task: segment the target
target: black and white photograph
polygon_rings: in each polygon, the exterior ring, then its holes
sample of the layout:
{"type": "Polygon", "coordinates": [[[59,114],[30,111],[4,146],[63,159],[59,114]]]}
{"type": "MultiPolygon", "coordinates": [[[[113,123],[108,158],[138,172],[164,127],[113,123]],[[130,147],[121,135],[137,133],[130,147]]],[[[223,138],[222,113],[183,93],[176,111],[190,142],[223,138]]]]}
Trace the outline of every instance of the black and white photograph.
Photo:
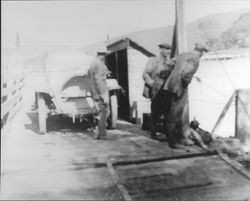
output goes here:
{"type": "Polygon", "coordinates": [[[250,201],[250,0],[1,0],[1,155],[0,200],[42,200],[169,201],[250,201]]]}

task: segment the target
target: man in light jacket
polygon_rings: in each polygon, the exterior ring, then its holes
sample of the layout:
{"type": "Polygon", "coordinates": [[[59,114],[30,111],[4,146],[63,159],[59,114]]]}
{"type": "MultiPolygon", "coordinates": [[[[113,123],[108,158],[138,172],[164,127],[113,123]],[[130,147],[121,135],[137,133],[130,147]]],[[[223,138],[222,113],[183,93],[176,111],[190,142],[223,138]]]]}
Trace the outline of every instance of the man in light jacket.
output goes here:
{"type": "Polygon", "coordinates": [[[94,100],[97,104],[99,108],[99,121],[95,131],[95,139],[105,138],[106,134],[106,125],[108,117],[110,112],[109,107],[109,93],[106,78],[107,80],[107,75],[109,72],[104,62],[105,62],[105,56],[107,52],[104,50],[98,50],[97,55],[93,60],[90,65],[90,67],[88,72],[91,83],[91,88],[92,96],[94,100]]]}
{"type": "Polygon", "coordinates": [[[173,65],[173,61],[171,61],[169,57],[170,55],[171,47],[168,43],[163,43],[159,45],[159,52],[160,52],[159,56],[149,58],[145,68],[142,76],[145,82],[143,94],[145,98],[151,98],[151,139],[157,139],[156,132],[157,132],[156,128],[161,116],[163,115],[165,123],[169,112],[169,91],[163,91],[162,88],[165,81],[171,73],[173,65]]]}

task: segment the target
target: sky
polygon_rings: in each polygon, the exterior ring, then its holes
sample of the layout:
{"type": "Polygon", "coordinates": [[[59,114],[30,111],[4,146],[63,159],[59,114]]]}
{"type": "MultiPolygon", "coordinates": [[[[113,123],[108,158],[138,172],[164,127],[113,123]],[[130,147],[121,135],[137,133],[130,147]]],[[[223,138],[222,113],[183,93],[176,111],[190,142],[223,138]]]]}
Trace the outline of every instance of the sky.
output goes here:
{"type": "MultiPolygon", "coordinates": [[[[62,1],[58,0],[50,1],[17,1],[1,1],[1,27],[2,43],[6,44],[11,43],[15,40],[17,31],[19,33],[20,39],[23,43],[44,44],[56,45],[61,44],[82,45],[86,45],[105,40],[108,34],[110,38],[136,31],[170,25],[174,24],[175,14],[175,0],[95,0],[89,1],[85,0],[69,1],[66,0],[62,1]]],[[[250,0],[185,0],[185,11],[186,21],[190,22],[199,18],[215,13],[235,11],[241,9],[250,9],[250,0]]]]}

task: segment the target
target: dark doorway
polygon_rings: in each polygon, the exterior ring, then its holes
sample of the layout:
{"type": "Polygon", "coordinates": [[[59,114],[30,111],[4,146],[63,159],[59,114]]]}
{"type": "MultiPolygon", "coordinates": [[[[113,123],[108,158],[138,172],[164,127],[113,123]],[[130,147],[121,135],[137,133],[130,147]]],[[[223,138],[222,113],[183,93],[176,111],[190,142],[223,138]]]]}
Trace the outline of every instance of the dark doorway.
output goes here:
{"type": "Polygon", "coordinates": [[[123,89],[125,93],[119,92],[118,97],[118,117],[125,120],[129,121],[130,117],[130,113],[129,96],[128,77],[128,68],[127,55],[127,51],[125,48],[124,50],[120,50],[112,53],[107,56],[106,61],[107,65],[109,69],[112,73],[111,77],[117,79],[119,84],[123,89]]]}

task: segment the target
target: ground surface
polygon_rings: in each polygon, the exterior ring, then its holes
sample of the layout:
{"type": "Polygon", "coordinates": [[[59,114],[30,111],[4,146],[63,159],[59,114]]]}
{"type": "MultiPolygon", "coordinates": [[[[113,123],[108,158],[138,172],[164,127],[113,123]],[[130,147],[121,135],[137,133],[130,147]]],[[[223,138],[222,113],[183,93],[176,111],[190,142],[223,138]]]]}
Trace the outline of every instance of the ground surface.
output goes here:
{"type": "Polygon", "coordinates": [[[48,120],[48,134],[40,135],[38,131],[38,117],[32,105],[34,101],[32,81],[26,83],[24,105],[22,109],[13,120],[8,132],[1,136],[1,199],[23,199],[28,200],[32,199],[67,200],[125,200],[124,195],[112,173],[106,165],[107,160],[111,160],[114,164],[114,168],[120,184],[124,186],[132,200],[223,200],[236,200],[250,198],[250,181],[232,168],[217,155],[204,156],[174,159],[166,159],[171,157],[204,152],[198,147],[184,147],[180,149],[170,149],[165,141],[156,141],[150,139],[147,132],[141,130],[140,125],[134,125],[123,121],[119,121],[117,129],[108,131],[108,136],[106,140],[93,140],[93,131],[84,129],[82,124],[73,125],[70,119],[64,118],[53,118],[48,120]]]}

